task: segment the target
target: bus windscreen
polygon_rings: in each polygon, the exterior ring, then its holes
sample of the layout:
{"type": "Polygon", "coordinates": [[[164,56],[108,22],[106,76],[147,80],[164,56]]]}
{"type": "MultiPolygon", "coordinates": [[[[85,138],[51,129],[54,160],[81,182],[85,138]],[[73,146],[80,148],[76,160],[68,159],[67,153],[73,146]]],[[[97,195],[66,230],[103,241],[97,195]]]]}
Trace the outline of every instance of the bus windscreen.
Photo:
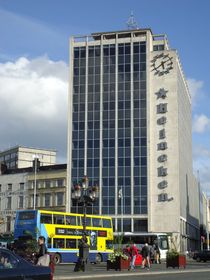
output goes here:
{"type": "Polygon", "coordinates": [[[23,212],[19,212],[19,214],[18,219],[21,220],[33,220],[35,217],[35,212],[33,211],[25,211],[23,212]]]}

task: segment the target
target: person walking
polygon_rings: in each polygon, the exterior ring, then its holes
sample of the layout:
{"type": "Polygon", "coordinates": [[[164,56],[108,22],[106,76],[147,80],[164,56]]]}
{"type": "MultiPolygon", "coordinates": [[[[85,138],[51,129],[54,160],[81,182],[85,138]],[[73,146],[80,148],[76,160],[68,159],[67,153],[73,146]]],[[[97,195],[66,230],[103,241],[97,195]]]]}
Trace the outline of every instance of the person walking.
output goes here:
{"type": "Polygon", "coordinates": [[[131,247],[131,251],[130,249],[131,253],[131,257],[130,268],[131,270],[135,270],[135,264],[136,258],[138,254],[138,250],[135,244],[132,244],[131,247]]]}
{"type": "Polygon", "coordinates": [[[149,243],[145,243],[145,244],[142,249],[142,259],[143,257],[142,264],[142,268],[145,268],[147,265],[147,269],[149,269],[151,267],[150,262],[150,250],[148,244],[149,243]]]}
{"type": "Polygon", "coordinates": [[[43,236],[39,236],[38,241],[39,251],[37,255],[36,256],[38,260],[37,263],[37,265],[45,266],[49,266],[50,261],[50,257],[47,253],[47,248],[45,244],[45,237],[43,236]]]}
{"type": "Polygon", "coordinates": [[[77,272],[81,270],[84,271],[86,270],[88,263],[89,253],[89,249],[88,240],[86,234],[84,233],[82,237],[79,241],[78,247],[79,249],[79,256],[74,268],[74,272],[77,272]]]}
{"type": "Polygon", "coordinates": [[[159,248],[157,244],[155,244],[155,259],[157,264],[160,264],[161,263],[160,258],[160,252],[159,248]]]}

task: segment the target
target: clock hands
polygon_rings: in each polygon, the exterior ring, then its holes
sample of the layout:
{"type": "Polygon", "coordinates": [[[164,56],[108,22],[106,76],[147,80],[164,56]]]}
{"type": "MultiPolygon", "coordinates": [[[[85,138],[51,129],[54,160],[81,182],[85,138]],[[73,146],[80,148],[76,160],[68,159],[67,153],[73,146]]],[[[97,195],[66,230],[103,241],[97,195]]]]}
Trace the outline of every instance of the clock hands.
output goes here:
{"type": "Polygon", "coordinates": [[[163,65],[169,61],[171,61],[170,57],[169,59],[165,61],[161,61],[160,65],[154,68],[157,69],[162,66],[163,69],[165,69],[165,65],[163,65]]]}
{"type": "Polygon", "coordinates": [[[152,71],[155,71],[155,74],[160,76],[165,74],[169,73],[172,68],[173,70],[173,58],[168,55],[170,54],[165,55],[164,56],[162,52],[162,54],[158,55],[152,60],[151,59],[152,65],[152,71]]]}

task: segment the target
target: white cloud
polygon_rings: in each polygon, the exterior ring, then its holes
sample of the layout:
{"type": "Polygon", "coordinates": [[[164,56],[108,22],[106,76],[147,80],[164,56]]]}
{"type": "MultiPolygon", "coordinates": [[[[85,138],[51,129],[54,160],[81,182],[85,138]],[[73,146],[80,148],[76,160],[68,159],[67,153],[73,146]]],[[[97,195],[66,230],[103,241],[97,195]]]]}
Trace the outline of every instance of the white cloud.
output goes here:
{"type": "Polygon", "coordinates": [[[56,62],[51,60],[47,57],[41,57],[30,60],[23,56],[14,62],[0,63],[0,108],[1,116],[0,129],[1,133],[0,144],[0,148],[4,149],[17,144],[47,148],[56,148],[65,158],[66,144],[67,101],[68,91],[68,83],[67,79],[68,73],[68,67],[65,62],[60,61],[56,62]]]}
{"type": "Polygon", "coordinates": [[[193,132],[198,133],[203,133],[210,129],[210,120],[206,115],[202,114],[200,115],[195,115],[193,119],[193,132]]]}
{"type": "Polygon", "coordinates": [[[198,146],[196,145],[193,149],[193,158],[196,159],[202,157],[209,158],[210,160],[210,150],[200,145],[198,146]]]}
{"type": "Polygon", "coordinates": [[[202,95],[203,81],[196,80],[191,78],[190,78],[188,79],[187,80],[187,81],[189,88],[192,99],[192,105],[194,106],[196,104],[197,100],[200,96],[201,95],[202,95]]]}

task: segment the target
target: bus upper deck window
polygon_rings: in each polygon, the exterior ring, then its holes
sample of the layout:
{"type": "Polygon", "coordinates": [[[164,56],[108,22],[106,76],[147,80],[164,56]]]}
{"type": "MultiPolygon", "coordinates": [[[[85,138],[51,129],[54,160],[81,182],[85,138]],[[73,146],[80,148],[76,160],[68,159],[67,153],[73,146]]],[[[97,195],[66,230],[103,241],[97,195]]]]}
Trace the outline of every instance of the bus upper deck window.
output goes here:
{"type": "Polygon", "coordinates": [[[52,224],[52,214],[41,214],[40,221],[41,223],[52,224]]]}
{"type": "Polygon", "coordinates": [[[76,216],[74,216],[66,215],[66,225],[76,225],[76,216]]]}
{"type": "Polygon", "coordinates": [[[102,227],[102,222],[100,218],[92,218],[92,226],[95,227],[102,227]]]}
{"type": "Polygon", "coordinates": [[[103,219],[103,227],[106,228],[111,228],[111,223],[110,219],[103,219]]]}
{"type": "Polygon", "coordinates": [[[86,224],[86,226],[91,226],[91,218],[90,217],[86,217],[86,218],[85,220],[83,216],[82,219],[82,224],[83,226],[85,222],[86,224]]]}
{"type": "Polygon", "coordinates": [[[64,215],[53,215],[53,218],[54,224],[65,224],[64,221],[64,215]]]}

